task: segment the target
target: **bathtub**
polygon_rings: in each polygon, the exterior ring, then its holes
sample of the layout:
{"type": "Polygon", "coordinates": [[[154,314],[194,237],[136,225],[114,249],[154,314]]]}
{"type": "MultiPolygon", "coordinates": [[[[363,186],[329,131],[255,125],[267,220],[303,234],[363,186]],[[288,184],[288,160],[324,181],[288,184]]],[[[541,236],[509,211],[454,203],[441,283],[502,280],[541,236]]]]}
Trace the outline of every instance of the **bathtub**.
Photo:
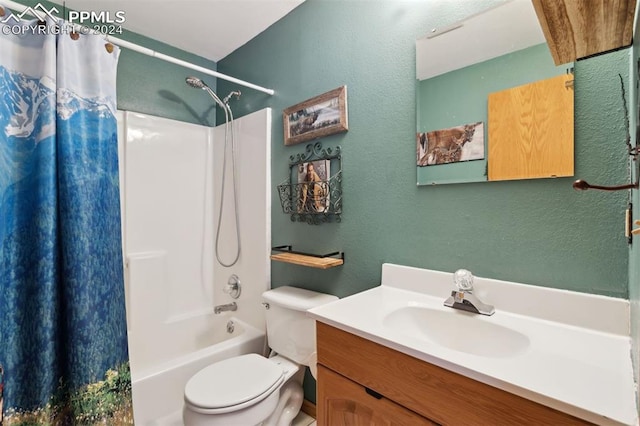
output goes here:
{"type": "MultiPolygon", "coordinates": [[[[265,349],[265,333],[258,329],[234,317],[221,316],[215,330],[219,331],[212,340],[212,344],[196,351],[161,363],[157,365],[136,365],[133,359],[131,360],[134,419],[136,425],[145,426],[175,425],[180,423],[183,400],[183,392],[187,381],[198,371],[210,364],[230,357],[250,353],[263,353],[265,349]],[[230,333],[226,331],[231,320],[233,331],[230,333]]],[[[172,346],[172,341],[164,342],[168,348],[172,346]]]]}

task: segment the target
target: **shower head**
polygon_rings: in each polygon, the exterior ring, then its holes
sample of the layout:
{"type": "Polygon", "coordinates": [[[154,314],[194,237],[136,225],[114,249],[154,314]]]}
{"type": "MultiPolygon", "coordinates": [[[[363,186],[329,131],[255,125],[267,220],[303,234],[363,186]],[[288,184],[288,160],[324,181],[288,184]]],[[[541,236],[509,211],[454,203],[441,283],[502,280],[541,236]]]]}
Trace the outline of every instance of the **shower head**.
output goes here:
{"type": "Polygon", "coordinates": [[[186,84],[194,88],[201,89],[205,90],[223,110],[227,113],[227,107],[213,91],[210,87],[199,78],[190,76],[185,79],[186,84]]]}
{"type": "Polygon", "coordinates": [[[208,86],[200,79],[196,77],[190,76],[185,79],[185,80],[188,85],[194,88],[203,89],[208,88],[208,86]]]}

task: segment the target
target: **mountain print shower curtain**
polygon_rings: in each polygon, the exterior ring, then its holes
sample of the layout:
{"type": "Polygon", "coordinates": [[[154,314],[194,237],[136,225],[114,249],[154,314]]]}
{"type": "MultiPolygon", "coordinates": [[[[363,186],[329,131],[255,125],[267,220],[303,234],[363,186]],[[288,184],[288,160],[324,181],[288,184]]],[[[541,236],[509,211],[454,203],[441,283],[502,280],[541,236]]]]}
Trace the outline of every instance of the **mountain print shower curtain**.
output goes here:
{"type": "MultiPolygon", "coordinates": [[[[99,36],[85,34],[55,33],[12,35],[12,31],[3,30],[0,34],[0,420],[1,426],[45,424],[61,425],[132,424],[131,387],[128,358],[121,244],[117,154],[116,91],[116,72],[119,50],[99,36]]],[[[16,25],[17,20],[4,20],[0,27],[16,25]]]]}

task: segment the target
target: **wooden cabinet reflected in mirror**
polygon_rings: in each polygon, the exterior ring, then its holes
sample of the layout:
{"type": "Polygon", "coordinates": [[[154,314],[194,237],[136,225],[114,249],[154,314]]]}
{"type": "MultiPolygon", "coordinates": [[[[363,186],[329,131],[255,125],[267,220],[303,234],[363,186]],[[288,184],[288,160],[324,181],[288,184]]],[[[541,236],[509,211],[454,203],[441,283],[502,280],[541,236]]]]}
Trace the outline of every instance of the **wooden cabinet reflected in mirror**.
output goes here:
{"type": "Polygon", "coordinates": [[[573,75],[566,74],[490,94],[488,100],[488,181],[560,177],[569,177],[574,175],[574,108],[573,75]]]}

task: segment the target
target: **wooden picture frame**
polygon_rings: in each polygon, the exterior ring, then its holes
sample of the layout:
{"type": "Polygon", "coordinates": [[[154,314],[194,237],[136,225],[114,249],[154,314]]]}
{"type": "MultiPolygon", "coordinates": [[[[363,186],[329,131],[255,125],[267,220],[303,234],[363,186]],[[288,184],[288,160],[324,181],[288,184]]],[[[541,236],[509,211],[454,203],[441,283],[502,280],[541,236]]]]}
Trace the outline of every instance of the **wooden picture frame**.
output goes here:
{"type": "Polygon", "coordinates": [[[334,134],[348,131],[347,94],[347,86],[343,86],[287,108],[283,110],[284,140],[284,145],[291,145],[334,134]]]}

